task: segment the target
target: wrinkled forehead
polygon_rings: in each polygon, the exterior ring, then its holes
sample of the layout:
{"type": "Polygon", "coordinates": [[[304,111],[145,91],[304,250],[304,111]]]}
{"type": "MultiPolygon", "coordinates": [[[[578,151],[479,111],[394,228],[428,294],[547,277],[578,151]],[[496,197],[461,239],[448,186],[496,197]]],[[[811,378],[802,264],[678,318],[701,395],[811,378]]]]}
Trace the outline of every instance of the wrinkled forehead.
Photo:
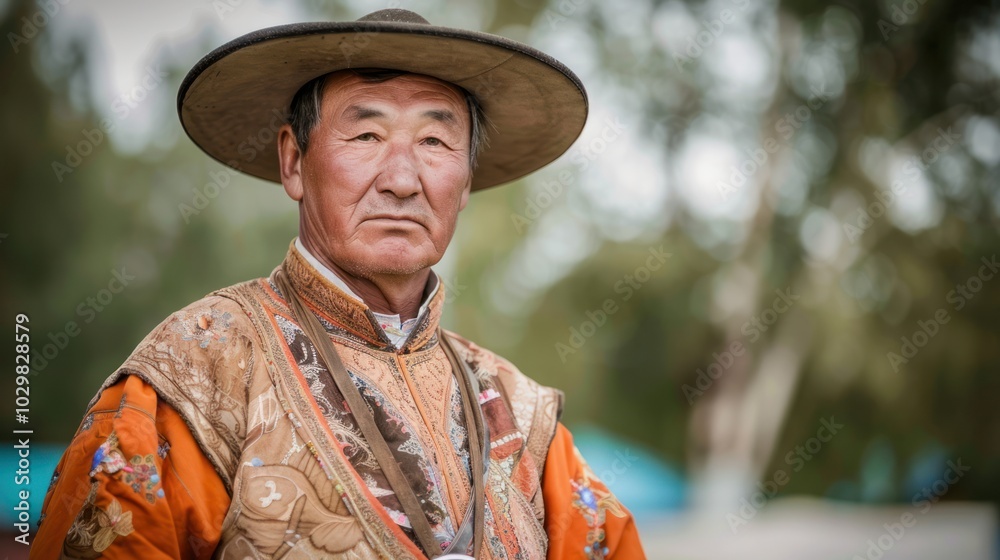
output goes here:
{"type": "Polygon", "coordinates": [[[459,115],[468,115],[465,90],[449,82],[428,75],[382,70],[341,70],[326,75],[322,89],[323,103],[340,104],[361,98],[394,100],[398,102],[432,101],[451,105],[459,115]]]}

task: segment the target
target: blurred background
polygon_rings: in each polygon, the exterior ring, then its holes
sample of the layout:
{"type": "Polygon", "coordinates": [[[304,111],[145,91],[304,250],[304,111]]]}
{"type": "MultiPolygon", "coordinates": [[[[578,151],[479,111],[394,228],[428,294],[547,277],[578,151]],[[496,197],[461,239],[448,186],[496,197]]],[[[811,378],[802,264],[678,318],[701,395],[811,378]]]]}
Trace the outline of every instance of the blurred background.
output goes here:
{"type": "MultiPolygon", "coordinates": [[[[893,0],[705,0],[410,2],[219,0],[147,1],[0,1],[4,188],[0,189],[0,315],[11,333],[17,312],[30,316],[34,354],[29,425],[14,423],[14,375],[2,377],[4,429],[32,428],[31,504],[35,523],[51,470],[100,384],[152,328],[172,312],[217,288],[271,273],[297,233],[297,209],[278,186],[227,171],[188,141],[176,118],[175,92],[186,71],[211,48],[260,27],[306,20],[352,20],[384,6],[414,9],[433,23],[493,32],[526,42],[565,62],[587,86],[592,108],[585,133],[565,157],[522,181],[473,195],[446,258],[436,267],[450,293],[445,325],[512,360],[531,377],[566,391],[565,418],[590,464],[636,515],[650,558],[1000,558],[996,503],[1000,500],[1000,261],[1000,5],[995,1],[893,0]]],[[[2,448],[2,553],[24,554],[13,542],[15,449],[5,430],[2,448]]],[[[12,364],[14,343],[0,349],[12,364]]]]}

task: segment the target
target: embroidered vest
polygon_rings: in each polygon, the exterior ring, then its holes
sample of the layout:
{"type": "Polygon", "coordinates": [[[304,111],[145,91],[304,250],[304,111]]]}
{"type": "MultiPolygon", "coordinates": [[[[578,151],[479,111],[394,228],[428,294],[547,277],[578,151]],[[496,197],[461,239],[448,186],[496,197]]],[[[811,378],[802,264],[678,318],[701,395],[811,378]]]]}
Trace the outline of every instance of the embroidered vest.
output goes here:
{"type": "MultiPolygon", "coordinates": [[[[144,339],[123,366],[104,383],[105,388],[126,375],[139,375],[185,419],[205,455],[215,467],[232,498],[216,554],[217,558],[424,558],[412,537],[408,522],[344,402],[274,282],[270,276],[223,288],[175,313],[144,339]]],[[[368,309],[334,287],[291,246],[284,262],[293,286],[318,316],[408,477],[441,544],[446,545],[469,507],[471,494],[467,433],[455,378],[435,335],[445,297],[443,287],[432,297],[428,310],[397,352],[368,309]]],[[[541,472],[562,406],[562,393],[531,381],[506,360],[452,333],[447,333],[481,384],[479,398],[490,433],[490,467],[486,487],[486,532],[480,558],[544,558],[547,546],[540,484],[541,472]]]]}

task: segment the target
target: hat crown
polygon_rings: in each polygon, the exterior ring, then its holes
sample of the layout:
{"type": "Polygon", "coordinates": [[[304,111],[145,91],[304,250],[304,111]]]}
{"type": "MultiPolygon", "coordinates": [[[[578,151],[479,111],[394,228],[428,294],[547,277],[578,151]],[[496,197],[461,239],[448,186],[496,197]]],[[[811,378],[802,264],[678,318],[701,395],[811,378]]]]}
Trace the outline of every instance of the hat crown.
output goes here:
{"type": "Polygon", "coordinates": [[[409,10],[394,8],[377,10],[358,19],[357,22],[381,22],[404,23],[412,23],[429,25],[429,21],[418,14],[409,10]]]}

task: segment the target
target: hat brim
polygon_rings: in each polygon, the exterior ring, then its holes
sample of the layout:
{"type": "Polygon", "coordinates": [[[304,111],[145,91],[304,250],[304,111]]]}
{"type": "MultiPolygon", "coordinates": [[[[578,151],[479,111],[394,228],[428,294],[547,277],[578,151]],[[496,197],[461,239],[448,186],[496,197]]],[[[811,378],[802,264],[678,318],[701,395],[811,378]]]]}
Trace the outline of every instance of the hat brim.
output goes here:
{"type": "Polygon", "coordinates": [[[311,22],[273,27],[247,34],[209,53],[190,70],[179,90],[178,107],[181,123],[188,136],[211,157],[242,172],[270,181],[280,182],[276,137],[295,93],[313,78],[346,68],[386,68],[428,75],[457,85],[475,95],[495,128],[487,131],[489,145],[479,157],[472,183],[473,191],[513,181],[550,163],[566,151],[582,131],[588,111],[587,95],[579,79],[563,64],[535,49],[497,35],[415,23],[391,22],[311,22]]]}

